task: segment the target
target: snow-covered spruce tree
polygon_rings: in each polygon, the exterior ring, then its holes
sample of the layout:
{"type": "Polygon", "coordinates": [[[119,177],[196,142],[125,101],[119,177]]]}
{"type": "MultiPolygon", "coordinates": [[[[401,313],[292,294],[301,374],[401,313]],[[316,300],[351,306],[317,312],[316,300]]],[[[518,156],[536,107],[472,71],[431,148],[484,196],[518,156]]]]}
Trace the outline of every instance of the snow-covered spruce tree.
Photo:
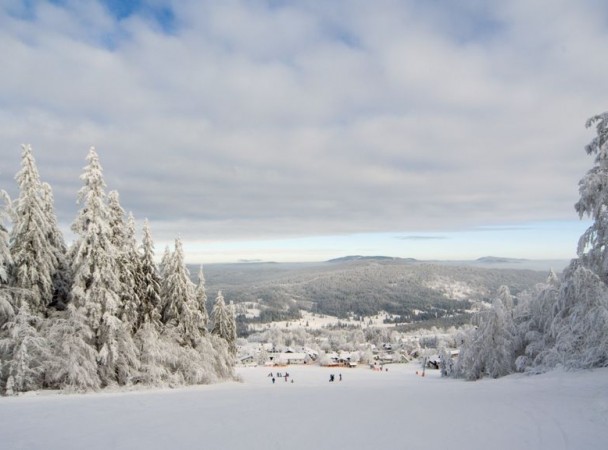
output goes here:
{"type": "Polygon", "coordinates": [[[205,284],[205,281],[202,264],[199,269],[198,278],[198,283],[195,290],[195,294],[196,302],[200,315],[199,329],[201,334],[204,335],[207,333],[207,329],[209,318],[206,305],[207,299],[205,284]]]}
{"type": "Polygon", "coordinates": [[[154,259],[154,245],[148,220],[144,222],[141,250],[140,271],[141,275],[137,279],[139,287],[138,289],[141,301],[140,316],[139,321],[140,325],[134,337],[139,352],[140,366],[139,380],[143,383],[158,386],[179,384],[175,375],[175,370],[178,364],[178,355],[175,346],[166,335],[162,335],[161,331],[164,327],[161,321],[161,282],[154,259]]]}
{"type": "Polygon", "coordinates": [[[9,234],[5,222],[9,217],[10,199],[5,191],[0,191],[0,200],[4,200],[4,205],[0,205],[0,338],[2,335],[2,326],[15,315],[12,297],[9,288],[9,272],[12,265],[12,257],[9,248],[9,234]]]}
{"type": "Polygon", "coordinates": [[[93,332],[87,323],[87,319],[83,313],[84,308],[78,308],[73,304],[68,304],[64,313],[59,317],[53,320],[48,333],[48,337],[51,350],[51,356],[47,363],[48,368],[46,372],[47,383],[51,386],[71,392],[83,392],[91,390],[97,390],[102,384],[97,372],[97,353],[91,343],[94,339],[93,332]]]}
{"type": "Polygon", "coordinates": [[[48,238],[55,257],[56,266],[54,268],[53,277],[53,298],[50,306],[60,309],[64,309],[69,295],[70,285],[69,263],[67,259],[67,247],[63,235],[60,231],[54,209],[54,200],[51,187],[48,183],[42,183],[42,193],[45,215],[45,219],[48,226],[48,238]]]}
{"type": "Polygon", "coordinates": [[[234,355],[236,355],[237,351],[236,343],[237,339],[236,310],[233,301],[230,302],[227,309],[228,317],[228,334],[226,340],[228,343],[230,352],[234,355]]]}
{"type": "Polygon", "coordinates": [[[161,316],[161,282],[157,267],[154,261],[154,245],[148,221],[146,219],[144,223],[141,250],[141,256],[140,269],[141,275],[139,293],[141,299],[140,322],[144,324],[149,323],[160,330],[161,316]]]}
{"type": "Polygon", "coordinates": [[[179,238],[175,240],[175,249],[165,267],[161,293],[164,300],[164,308],[162,314],[163,323],[167,326],[175,328],[178,332],[181,344],[194,347],[200,337],[199,327],[200,317],[195,298],[195,287],[191,280],[190,275],[185,263],[181,240],[179,238]]]}
{"type": "Polygon", "coordinates": [[[554,316],[548,331],[549,338],[552,345],[540,352],[538,359],[543,367],[553,367],[557,365],[574,368],[584,368],[608,366],[608,287],[597,274],[582,265],[574,259],[564,273],[564,279],[554,309],[554,316]]]}
{"type": "MultiPolygon", "coordinates": [[[[232,369],[234,365],[234,360],[228,348],[228,343],[222,338],[203,335],[200,330],[202,316],[196,301],[194,284],[190,280],[189,273],[185,264],[181,241],[177,238],[174,253],[165,252],[167,256],[164,266],[161,294],[165,305],[162,317],[164,325],[161,336],[161,345],[168,346],[167,354],[173,355],[174,359],[161,361],[169,376],[169,384],[193,384],[208,383],[232,376],[232,369]]],[[[164,377],[161,369],[160,374],[150,375],[158,380],[164,377]]],[[[158,371],[158,365],[155,369],[151,363],[151,369],[158,371]]],[[[151,360],[155,359],[155,355],[149,355],[151,360]]]]}
{"type": "Polygon", "coordinates": [[[133,333],[141,326],[141,319],[142,315],[141,310],[141,298],[143,290],[143,277],[141,256],[139,252],[135,234],[135,220],[133,214],[129,213],[127,218],[126,231],[126,242],[125,246],[126,258],[129,270],[132,275],[134,284],[133,288],[134,292],[133,301],[129,308],[124,308],[125,311],[130,311],[130,315],[129,322],[133,324],[133,333]]]}
{"type": "Polygon", "coordinates": [[[579,259],[573,261],[564,273],[562,283],[552,313],[551,325],[545,335],[546,348],[540,350],[537,359],[541,367],[551,367],[560,364],[570,367],[595,367],[608,365],[608,303],[607,298],[608,262],[608,111],[590,118],[585,126],[595,127],[596,135],[585,148],[587,153],[595,156],[594,165],[579,182],[580,200],[574,205],[581,218],[586,215],[593,219],[593,223],[580,238],[577,251],[579,259]]]}
{"type": "Polygon", "coordinates": [[[159,265],[159,275],[163,278],[165,277],[165,273],[166,269],[169,265],[172,257],[172,253],[168,245],[166,245],[159,265]]]}
{"type": "Polygon", "coordinates": [[[160,262],[158,266],[158,272],[160,280],[160,298],[161,302],[159,305],[159,311],[161,315],[161,319],[164,324],[163,316],[163,312],[166,306],[166,299],[163,292],[165,280],[167,272],[167,268],[169,265],[172,257],[172,253],[170,249],[169,245],[166,245],[163,252],[160,262]]]}
{"type": "Polygon", "coordinates": [[[224,298],[220,289],[217,295],[212,312],[212,321],[213,323],[212,334],[225,340],[228,344],[230,352],[234,355],[236,352],[236,328],[233,310],[225,304],[224,298]]]}
{"type": "Polygon", "coordinates": [[[604,283],[608,282],[608,112],[604,112],[589,119],[586,124],[587,128],[595,126],[596,130],[596,135],[593,139],[585,148],[586,152],[591,155],[595,155],[594,165],[580,181],[579,186],[580,200],[576,203],[575,208],[581,218],[586,215],[593,219],[593,223],[580,238],[577,253],[582,264],[597,274],[604,283]]]}
{"type": "Polygon", "coordinates": [[[13,264],[11,272],[12,285],[28,295],[18,294],[18,304],[27,300],[30,305],[32,313],[44,315],[53,298],[53,276],[58,265],[55,252],[49,240],[51,233],[49,228],[47,206],[44,202],[44,195],[37,167],[30,146],[24,145],[22,149],[22,157],[21,168],[16,177],[20,191],[14,207],[14,222],[10,238],[11,253],[13,258],[13,264]]]}
{"type": "Polygon", "coordinates": [[[515,367],[516,351],[519,348],[516,329],[512,317],[512,299],[506,288],[499,289],[500,297],[495,298],[491,308],[477,313],[472,320],[476,328],[470,332],[460,350],[460,354],[454,369],[454,374],[470,380],[475,380],[482,377],[486,374],[494,378],[506,375],[514,371],[515,367]]]}
{"type": "Polygon", "coordinates": [[[23,301],[15,317],[5,324],[6,336],[0,339],[0,356],[2,379],[0,383],[3,387],[5,395],[14,395],[20,392],[39,389],[43,387],[45,368],[45,364],[50,354],[47,340],[39,332],[42,320],[40,316],[32,314],[29,309],[29,302],[23,301]]]}
{"type": "Polygon", "coordinates": [[[585,148],[587,153],[595,156],[594,165],[579,182],[580,199],[574,207],[581,218],[586,215],[593,219],[593,223],[579,239],[577,251],[579,259],[573,261],[564,272],[560,286],[554,276],[538,294],[536,300],[525,302],[519,329],[525,345],[525,355],[520,356],[517,361],[518,370],[542,371],[560,365],[578,368],[608,365],[608,303],[607,299],[608,259],[608,112],[590,118],[586,127],[595,127],[596,135],[585,148]]]}
{"type": "Polygon", "coordinates": [[[73,281],[70,298],[76,308],[82,308],[94,336],[92,344],[98,352],[99,375],[103,385],[127,383],[131,376],[135,375],[137,367],[136,350],[129,328],[118,317],[120,305],[119,293],[122,285],[118,276],[118,250],[112,242],[112,231],[110,227],[110,213],[106,202],[102,170],[97,153],[91,148],[87,157],[88,163],[81,178],[85,184],[79,192],[79,201],[83,206],[72,227],[76,237],[71,250],[71,256],[73,281]]]}
{"type": "Polygon", "coordinates": [[[121,286],[119,290],[120,298],[118,316],[129,328],[133,334],[138,326],[140,301],[137,289],[136,275],[137,277],[139,268],[139,258],[133,256],[133,252],[136,252],[134,223],[131,223],[131,229],[125,222],[125,213],[119,202],[119,195],[117,191],[111,191],[108,195],[109,223],[111,234],[111,240],[113,245],[116,250],[116,260],[119,280],[121,286]]]}

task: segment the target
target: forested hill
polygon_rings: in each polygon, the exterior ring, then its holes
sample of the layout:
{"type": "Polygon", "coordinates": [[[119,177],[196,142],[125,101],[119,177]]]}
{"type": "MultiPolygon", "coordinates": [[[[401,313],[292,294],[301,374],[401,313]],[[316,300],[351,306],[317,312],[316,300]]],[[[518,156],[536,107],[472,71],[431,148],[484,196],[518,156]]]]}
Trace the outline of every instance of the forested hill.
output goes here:
{"type": "Polygon", "coordinates": [[[514,295],[546,279],[549,271],[482,268],[473,265],[430,263],[394,258],[364,258],[348,257],[320,263],[268,263],[205,265],[206,285],[210,302],[220,288],[226,299],[236,302],[257,302],[262,314],[258,321],[280,320],[297,316],[300,309],[343,317],[351,313],[360,316],[373,315],[383,310],[395,315],[395,321],[414,321],[463,314],[470,309],[475,302],[491,301],[500,285],[507,285],[514,295]]]}

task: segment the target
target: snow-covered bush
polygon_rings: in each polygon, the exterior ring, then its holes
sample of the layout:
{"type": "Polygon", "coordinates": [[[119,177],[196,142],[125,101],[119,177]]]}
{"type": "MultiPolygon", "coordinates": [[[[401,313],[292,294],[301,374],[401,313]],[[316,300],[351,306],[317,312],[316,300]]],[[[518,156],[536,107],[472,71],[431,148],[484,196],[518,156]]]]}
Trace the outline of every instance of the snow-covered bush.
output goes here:
{"type": "Polygon", "coordinates": [[[475,380],[482,377],[486,374],[495,378],[512,372],[515,367],[515,352],[518,346],[518,342],[516,330],[512,315],[512,299],[506,288],[500,287],[499,296],[493,302],[491,308],[487,309],[476,314],[473,319],[473,324],[477,327],[470,331],[460,351],[459,357],[454,369],[455,374],[470,380],[475,380]]]}
{"type": "Polygon", "coordinates": [[[51,355],[47,362],[46,378],[50,387],[60,388],[69,392],[82,392],[100,389],[101,381],[97,371],[98,367],[96,350],[91,344],[94,338],[93,332],[88,325],[83,310],[76,307],[71,303],[63,313],[58,313],[53,319],[47,333],[51,351],[51,355]]]}
{"type": "Polygon", "coordinates": [[[48,341],[39,331],[42,321],[40,317],[31,313],[28,304],[24,302],[15,316],[3,326],[7,335],[0,340],[0,361],[2,369],[0,383],[3,387],[5,394],[10,395],[42,388],[44,381],[45,365],[50,355],[48,341]]]}

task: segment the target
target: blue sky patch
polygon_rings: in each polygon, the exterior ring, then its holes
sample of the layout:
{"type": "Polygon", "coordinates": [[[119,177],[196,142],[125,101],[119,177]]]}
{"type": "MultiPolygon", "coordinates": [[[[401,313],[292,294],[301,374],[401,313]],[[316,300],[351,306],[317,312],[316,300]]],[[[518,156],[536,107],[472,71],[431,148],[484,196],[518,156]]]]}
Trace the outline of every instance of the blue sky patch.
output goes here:
{"type": "Polygon", "coordinates": [[[108,12],[118,20],[122,20],[130,17],[134,15],[139,15],[153,22],[165,33],[174,33],[176,26],[176,19],[172,10],[169,5],[155,4],[152,5],[140,0],[99,0],[106,8],[108,12]]]}

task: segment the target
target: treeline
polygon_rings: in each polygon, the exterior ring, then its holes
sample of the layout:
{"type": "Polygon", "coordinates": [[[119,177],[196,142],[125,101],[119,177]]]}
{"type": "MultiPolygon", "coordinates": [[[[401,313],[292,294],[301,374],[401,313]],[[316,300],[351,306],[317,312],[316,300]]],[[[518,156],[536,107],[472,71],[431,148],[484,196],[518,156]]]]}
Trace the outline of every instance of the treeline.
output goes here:
{"type": "Polygon", "coordinates": [[[174,250],[166,249],[160,265],[156,266],[154,246],[148,221],[144,223],[142,243],[138,244],[135,237],[135,221],[132,214],[126,215],[115,190],[106,195],[102,170],[97,153],[91,147],[81,179],[84,184],[77,195],[81,209],[73,223],[74,241],[68,248],[59,229],[55,213],[51,186],[41,181],[31,147],[23,146],[21,168],[15,177],[19,188],[19,197],[13,202],[3,190],[0,223],[0,393],[8,395],[43,388],[82,391],[135,384],[172,385],[207,383],[232,377],[235,353],[236,327],[233,305],[226,305],[219,291],[210,318],[206,306],[207,297],[202,267],[196,286],[191,280],[180,240],[176,238],[174,250]]]}
{"type": "Polygon", "coordinates": [[[473,319],[474,329],[469,332],[460,351],[460,355],[455,365],[449,364],[450,358],[444,358],[444,373],[462,377],[472,380],[485,376],[498,377],[516,371],[541,371],[558,366],[570,368],[608,367],[608,112],[589,119],[587,127],[595,126],[596,136],[584,150],[595,157],[594,165],[579,182],[580,200],[574,205],[580,216],[588,215],[593,219],[593,223],[579,240],[577,252],[578,258],[573,260],[560,279],[554,274],[533,290],[521,296],[515,303],[508,288],[503,287],[492,303],[491,307],[475,315],[473,319]]]}
{"type": "Polygon", "coordinates": [[[386,261],[356,261],[341,263],[290,265],[283,268],[281,264],[240,266],[234,268],[222,266],[220,271],[211,265],[208,269],[210,285],[223,286],[227,295],[240,301],[257,302],[261,307],[262,315],[250,322],[293,319],[298,309],[345,318],[353,314],[357,316],[373,316],[384,310],[397,318],[398,323],[434,320],[467,315],[475,302],[492,302],[492,294],[502,285],[507,285],[513,293],[519,293],[546,279],[546,273],[527,270],[491,269],[398,261],[386,261]],[[274,278],[268,273],[269,267],[275,268],[274,278]],[[465,289],[464,293],[457,291],[459,287],[465,289]]]}

